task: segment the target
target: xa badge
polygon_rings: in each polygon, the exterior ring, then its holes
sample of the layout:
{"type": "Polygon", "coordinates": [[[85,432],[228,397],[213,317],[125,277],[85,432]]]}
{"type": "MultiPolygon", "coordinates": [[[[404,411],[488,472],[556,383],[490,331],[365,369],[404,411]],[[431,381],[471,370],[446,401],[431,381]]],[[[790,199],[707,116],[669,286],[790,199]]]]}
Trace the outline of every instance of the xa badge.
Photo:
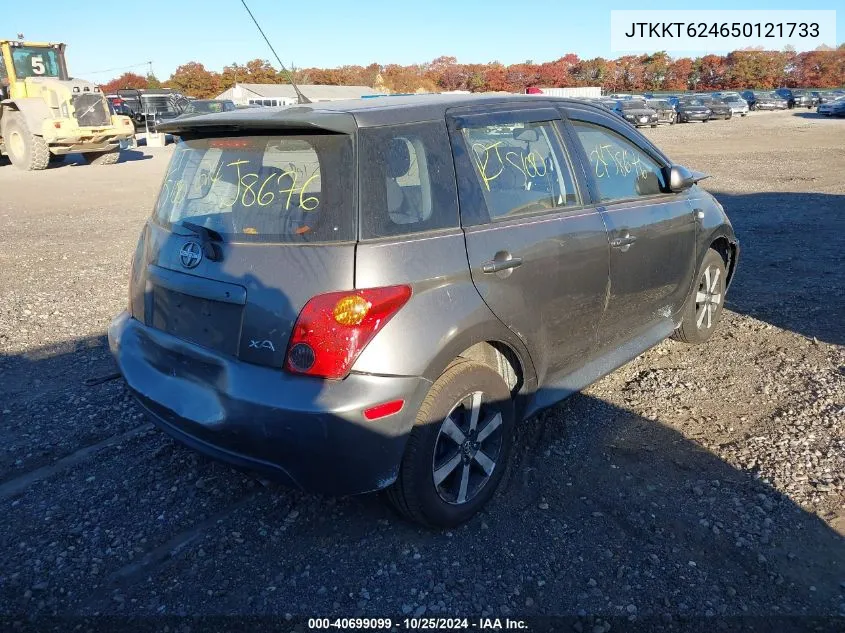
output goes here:
{"type": "Polygon", "coordinates": [[[184,244],[181,249],[179,254],[182,265],[186,268],[194,268],[199,264],[202,258],[202,249],[199,243],[193,241],[189,241],[184,244]]]}
{"type": "Polygon", "coordinates": [[[273,344],[272,341],[268,340],[258,341],[260,340],[252,340],[251,338],[250,342],[249,347],[259,349],[263,348],[268,349],[272,351],[276,351],[273,344]]]}

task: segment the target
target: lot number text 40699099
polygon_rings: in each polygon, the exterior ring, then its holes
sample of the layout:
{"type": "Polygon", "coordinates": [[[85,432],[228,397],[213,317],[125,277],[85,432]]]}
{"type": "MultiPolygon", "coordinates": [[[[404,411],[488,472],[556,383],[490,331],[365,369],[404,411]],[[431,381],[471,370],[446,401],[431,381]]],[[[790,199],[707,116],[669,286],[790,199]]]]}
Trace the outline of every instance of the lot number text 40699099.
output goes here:
{"type": "Polygon", "coordinates": [[[505,618],[481,618],[477,619],[438,617],[412,617],[394,621],[390,618],[308,618],[308,629],[315,630],[379,630],[397,628],[408,630],[432,630],[436,631],[447,630],[526,630],[528,626],[525,620],[505,618]]]}

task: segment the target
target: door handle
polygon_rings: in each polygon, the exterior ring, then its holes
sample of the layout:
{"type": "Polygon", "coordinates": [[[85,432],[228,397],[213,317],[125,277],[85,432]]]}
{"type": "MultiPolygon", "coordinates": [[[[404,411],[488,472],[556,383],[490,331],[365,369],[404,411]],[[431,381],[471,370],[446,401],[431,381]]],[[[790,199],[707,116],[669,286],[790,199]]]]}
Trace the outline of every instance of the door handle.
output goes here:
{"type": "Polygon", "coordinates": [[[491,274],[515,268],[523,264],[523,260],[519,257],[512,257],[509,253],[503,254],[505,255],[499,254],[491,261],[487,262],[482,265],[482,271],[487,274],[491,274]]]}
{"type": "Polygon", "coordinates": [[[610,241],[610,245],[615,248],[619,248],[625,251],[636,241],[636,237],[626,233],[623,237],[614,238],[610,241]]]}

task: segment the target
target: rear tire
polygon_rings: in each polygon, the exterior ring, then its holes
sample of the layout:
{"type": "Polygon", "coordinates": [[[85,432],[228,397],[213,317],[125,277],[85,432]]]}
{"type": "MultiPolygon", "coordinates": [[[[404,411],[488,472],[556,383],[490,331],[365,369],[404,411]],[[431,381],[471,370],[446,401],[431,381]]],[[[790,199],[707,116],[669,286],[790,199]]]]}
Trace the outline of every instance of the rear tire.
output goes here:
{"type": "Polygon", "coordinates": [[[45,169],[49,163],[50,154],[48,145],[44,139],[31,133],[23,116],[17,112],[8,112],[4,115],[3,124],[3,135],[6,151],[12,163],[21,170],[31,171],[45,169]]]}
{"type": "Polygon", "coordinates": [[[683,310],[681,323],[672,336],[677,340],[692,344],[699,344],[707,341],[714,332],[721,317],[724,304],[726,273],[725,262],[717,251],[709,249],[704,258],[697,275],[690,295],[683,310]]]}
{"type": "Polygon", "coordinates": [[[480,510],[494,494],[505,472],[513,440],[514,410],[509,388],[500,375],[486,365],[472,361],[459,360],[451,365],[434,383],[419,410],[401,463],[397,480],[386,492],[387,500],[406,518],[431,527],[454,527],[468,520],[480,510]]]}
{"type": "Polygon", "coordinates": [[[109,165],[116,164],[120,157],[120,149],[115,149],[105,152],[93,152],[83,153],[82,156],[87,163],[91,165],[109,165]]]}

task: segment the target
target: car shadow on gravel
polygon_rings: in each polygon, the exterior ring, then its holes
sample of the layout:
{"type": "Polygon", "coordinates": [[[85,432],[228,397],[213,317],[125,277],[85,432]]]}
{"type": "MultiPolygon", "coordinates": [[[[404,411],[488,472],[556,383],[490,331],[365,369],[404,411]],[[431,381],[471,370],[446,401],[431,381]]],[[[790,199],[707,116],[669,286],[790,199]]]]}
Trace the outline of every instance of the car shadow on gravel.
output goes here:
{"type": "MultiPolygon", "coordinates": [[[[835,616],[844,599],[845,542],[819,518],[802,509],[751,471],[738,470],[672,427],[589,395],[579,394],[518,426],[511,466],[500,491],[482,514],[455,530],[427,530],[401,520],[372,496],[334,499],[305,494],[265,481],[258,492],[245,492],[242,473],[218,465],[154,431],[137,437],[123,448],[106,448],[16,493],[0,519],[0,554],[9,573],[0,572],[0,614],[103,614],[156,616],[160,614],[335,615],[570,615],[634,618],[649,630],[671,622],[703,621],[717,631],[723,618],[728,626],[766,622],[759,630],[806,631],[807,621],[783,616],[835,616]],[[177,507],[182,514],[178,525],[161,520],[177,507]],[[219,509],[220,491],[239,495],[219,509]],[[75,552],[53,565],[43,563],[61,552],[75,552]],[[179,464],[192,464],[187,483],[179,464]],[[98,574],[87,573],[93,557],[98,574]]],[[[32,354],[24,361],[6,357],[3,364],[25,369],[32,376],[54,376],[64,366],[77,385],[84,379],[77,356],[90,354],[90,340],[64,355],[32,354]]],[[[97,416],[135,418],[139,407],[115,411],[114,387],[128,395],[120,380],[89,387],[86,414],[75,422],[81,426],[97,416]]],[[[15,392],[4,404],[16,415],[22,392],[15,392]]],[[[56,405],[51,410],[56,419],[69,414],[73,404],[56,405]]]]}
{"type": "Polygon", "coordinates": [[[836,119],[842,117],[836,117],[828,115],[820,114],[814,111],[808,111],[804,112],[796,112],[792,115],[802,118],[809,119],[836,119]]]}
{"type": "MultiPolygon", "coordinates": [[[[845,195],[789,192],[770,192],[738,195],[713,191],[730,218],[741,245],[738,271],[727,295],[726,307],[804,336],[833,344],[845,345],[845,208],[845,195]]],[[[810,174],[799,179],[813,181],[810,174]]]]}

